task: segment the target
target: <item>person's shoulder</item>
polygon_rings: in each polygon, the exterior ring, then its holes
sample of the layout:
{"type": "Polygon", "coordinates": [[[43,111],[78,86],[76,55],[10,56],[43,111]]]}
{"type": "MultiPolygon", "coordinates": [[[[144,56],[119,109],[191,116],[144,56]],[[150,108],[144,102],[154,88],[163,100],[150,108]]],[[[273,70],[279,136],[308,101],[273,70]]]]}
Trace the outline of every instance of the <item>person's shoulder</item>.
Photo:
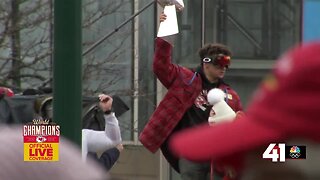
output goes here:
{"type": "Polygon", "coordinates": [[[192,75],[196,73],[197,72],[196,68],[191,68],[184,66],[178,65],[178,67],[180,75],[192,75]]]}

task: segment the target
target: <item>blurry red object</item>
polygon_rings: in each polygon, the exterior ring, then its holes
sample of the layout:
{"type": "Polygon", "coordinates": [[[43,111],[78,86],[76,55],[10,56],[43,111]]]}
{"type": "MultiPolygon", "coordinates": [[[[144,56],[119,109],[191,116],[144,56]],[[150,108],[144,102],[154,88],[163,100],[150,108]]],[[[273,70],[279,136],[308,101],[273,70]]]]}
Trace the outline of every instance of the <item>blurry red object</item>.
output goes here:
{"type": "Polygon", "coordinates": [[[9,88],[5,87],[0,87],[0,97],[3,96],[10,97],[14,96],[14,92],[9,88]]]}

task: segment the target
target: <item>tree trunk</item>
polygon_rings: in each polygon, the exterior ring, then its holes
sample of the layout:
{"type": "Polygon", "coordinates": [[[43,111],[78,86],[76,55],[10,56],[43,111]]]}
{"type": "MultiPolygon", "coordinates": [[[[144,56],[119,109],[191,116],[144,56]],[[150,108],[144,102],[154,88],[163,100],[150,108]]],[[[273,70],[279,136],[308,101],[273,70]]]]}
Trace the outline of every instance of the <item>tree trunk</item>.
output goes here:
{"type": "Polygon", "coordinates": [[[12,0],[11,3],[11,47],[12,55],[11,53],[12,63],[12,67],[11,71],[10,76],[12,80],[12,86],[15,87],[20,88],[21,82],[20,75],[21,59],[21,55],[20,36],[20,32],[19,23],[20,19],[19,14],[19,0],[12,0]]]}

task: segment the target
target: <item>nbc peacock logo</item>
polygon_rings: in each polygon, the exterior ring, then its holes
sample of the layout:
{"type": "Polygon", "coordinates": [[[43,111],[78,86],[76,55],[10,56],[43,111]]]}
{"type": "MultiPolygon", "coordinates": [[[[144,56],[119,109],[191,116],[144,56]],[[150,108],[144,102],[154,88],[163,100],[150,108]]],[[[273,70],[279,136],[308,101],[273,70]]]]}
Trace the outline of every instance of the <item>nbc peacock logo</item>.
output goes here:
{"type": "Polygon", "coordinates": [[[291,158],[295,158],[296,159],[300,157],[301,153],[299,152],[301,152],[299,147],[297,146],[292,146],[290,149],[290,154],[289,154],[291,158]]]}

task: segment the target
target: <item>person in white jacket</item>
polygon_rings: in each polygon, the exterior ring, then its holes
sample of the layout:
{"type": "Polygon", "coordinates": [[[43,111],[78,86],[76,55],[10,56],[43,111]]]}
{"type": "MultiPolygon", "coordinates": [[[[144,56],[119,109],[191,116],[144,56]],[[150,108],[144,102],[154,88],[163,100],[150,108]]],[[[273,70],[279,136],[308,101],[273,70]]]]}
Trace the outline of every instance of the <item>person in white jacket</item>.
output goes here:
{"type": "Polygon", "coordinates": [[[105,130],[103,131],[99,131],[88,129],[82,129],[82,158],[85,162],[86,161],[88,152],[101,153],[120,144],[122,140],[118,121],[114,113],[115,112],[111,112],[112,104],[113,100],[112,97],[104,94],[100,94],[99,97],[100,102],[99,105],[101,109],[105,112],[104,116],[105,120],[105,130]]]}

